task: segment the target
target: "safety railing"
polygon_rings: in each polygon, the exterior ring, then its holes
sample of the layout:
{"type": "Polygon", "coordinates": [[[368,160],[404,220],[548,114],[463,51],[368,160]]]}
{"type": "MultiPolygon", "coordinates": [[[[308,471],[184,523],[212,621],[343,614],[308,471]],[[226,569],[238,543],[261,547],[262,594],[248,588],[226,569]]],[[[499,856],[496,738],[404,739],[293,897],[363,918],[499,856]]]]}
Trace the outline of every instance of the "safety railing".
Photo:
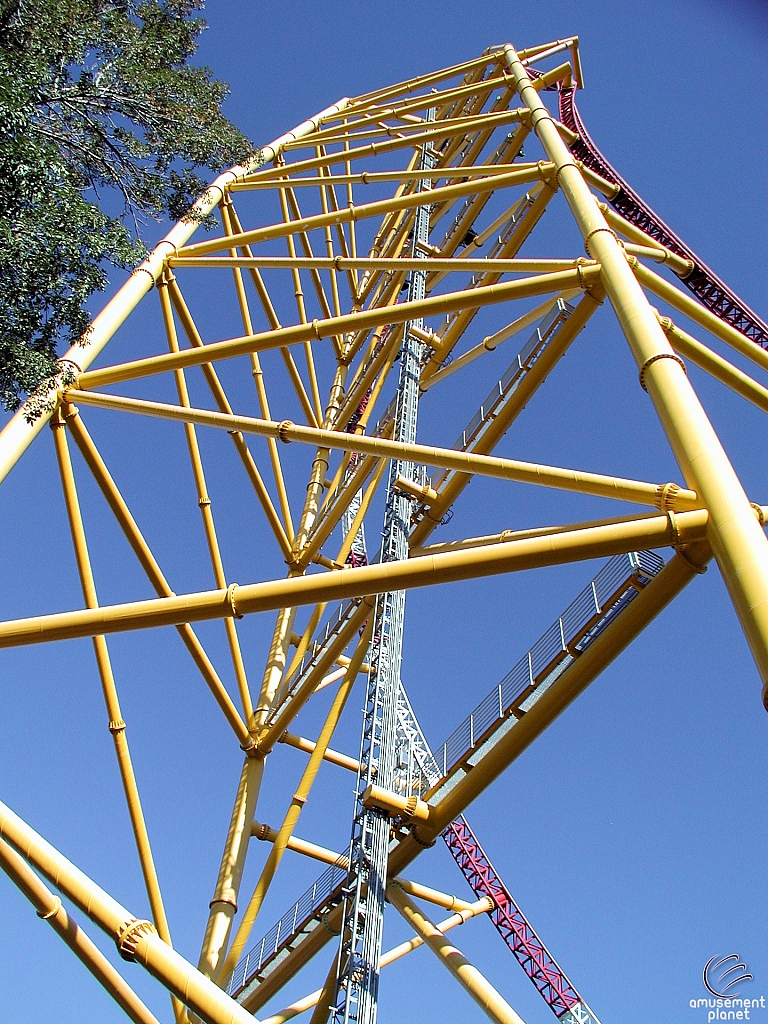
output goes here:
{"type": "Polygon", "coordinates": [[[422,794],[434,786],[435,776],[444,779],[482,745],[494,729],[516,711],[526,712],[555,680],[600,634],[663,567],[664,560],[654,552],[642,551],[614,556],[531,648],[433,754],[434,763],[420,780],[422,794]]]}
{"type": "MultiPolygon", "coordinates": [[[[411,777],[414,793],[421,795],[437,788],[461,764],[474,754],[515,711],[525,713],[555,681],[627,606],[664,565],[663,559],[653,551],[641,551],[613,556],[532,647],[434,753],[430,759],[424,742],[420,764],[411,777]]],[[[321,875],[237,965],[225,989],[235,999],[284,950],[290,947],[312,920],[341,901],[343,886],[347,878],[346,862],[336,862],[321,875]]],[[[331,621],[338,624],[340,616],[331,621]]]]}
{"type": "Polygon", "coordinates": [[[296,936],[321,907],[327,909],[340,901],[331,899],[346,880],[348,872],[347,862],[345,857],[329,867],[283,915],[258,943],[239,961],[228,981],[226,988],[227,994],[235,998],[275,955],[291,936],[296,936]]]}
{"type": "Polygon", "coordinates": [[[268,726],[292,698],[308,674],[317,664],[325,651],[360,604],[360,599],[353,599],[340,605],[327,622],[316,639],[312,640],[298,667],[287,684],[285,695],[280,701],[276,701],[275,706],[268,718],[267,722],[268,726]]]}
{"type": "MultiPolygon", "coordinates": [[[[480,407],[452,446],[454,450],[467,451],[478,441],[484,431],[515,392],[526,375],[550,342],[554,339],[560,328],[570,316],[574,307],[562,299],[557,299],[480,407]]],[[[431,486],[437,491],[449,474],[448,470],[436,470],[431,478],[431,486]]]]}

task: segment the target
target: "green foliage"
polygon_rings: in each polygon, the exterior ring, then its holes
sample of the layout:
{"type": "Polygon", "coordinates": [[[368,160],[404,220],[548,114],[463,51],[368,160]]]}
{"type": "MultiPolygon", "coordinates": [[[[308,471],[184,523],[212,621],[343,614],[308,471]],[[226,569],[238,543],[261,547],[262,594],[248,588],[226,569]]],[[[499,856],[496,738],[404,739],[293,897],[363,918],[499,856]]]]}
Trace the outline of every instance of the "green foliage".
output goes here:
{"type": "Polygon", "coordinates": [[[206,185],[198,169],[220,170],[246,158],[253,151],[249,141],[220,113],[227,86],[213,79],[208,68],[189,65],[205,23],[195,15],[203,0],[0,0],[0,401],[11,410],[56,370],[56,346],[73,343],[88,330],[89,318],[83,304],[93,292],[105,288],[109,266],[131,267],[142,258],[141,226],[147,218],[182,217],[206,185]]]}

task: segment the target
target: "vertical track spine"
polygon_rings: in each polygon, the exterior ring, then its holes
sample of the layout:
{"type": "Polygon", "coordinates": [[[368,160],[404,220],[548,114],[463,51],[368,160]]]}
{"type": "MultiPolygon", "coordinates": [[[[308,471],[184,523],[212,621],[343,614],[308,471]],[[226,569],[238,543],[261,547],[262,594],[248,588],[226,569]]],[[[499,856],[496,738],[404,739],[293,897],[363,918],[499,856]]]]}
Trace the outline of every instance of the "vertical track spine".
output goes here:
{"type": "MultiPolygon", "coordinates": [[[[371,782],[388,789],[396,788],[397,699],[399,686],[406,592],[397,591],[380,595],[377,601],[365,705],[355,808],[350,847],[350,871],[345,893],[344,918],[337,967],[336,1001],[332,1011],[336,1024],[375,1024],[390,830],[389,818],[384,811],[363,806],[362,795],[371,782]]],[[[411,329],[423,327],[421,319],[405,324],[393,433],[394,439],[412,444],[416,438],[420,373],[424,346],[411,329]]],[[[416,468],[410,463],[394,459],[389,469],[381,552],[381,562],[404,560],[408,555],[408,542],[413,498],[395,488],[397,477],[411,478],[416,468]]],[[[414,216],[412,251],[415,258],[425,256],[421,245],[428,242],[430,205],[418,206],[414,216]]],[[[425,297],[426,271],[411,272],[407,294],[408,302],[425,297]]],[[[435,166],[434,154],[425,145],[421,160],[421,170],[435,166]]],[[[426,178],[419,183],[419,191],[427,191],[431,184],[426,178]]]]}

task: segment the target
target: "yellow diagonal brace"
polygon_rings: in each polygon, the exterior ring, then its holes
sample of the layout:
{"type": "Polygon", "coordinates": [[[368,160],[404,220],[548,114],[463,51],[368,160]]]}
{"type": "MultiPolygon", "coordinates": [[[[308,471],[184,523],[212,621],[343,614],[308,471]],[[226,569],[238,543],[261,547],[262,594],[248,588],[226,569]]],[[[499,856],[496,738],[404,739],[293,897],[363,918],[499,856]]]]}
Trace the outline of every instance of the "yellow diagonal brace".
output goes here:
{"type": "Polygon", "coordinates": [[[78,387],[89,389],[124,380],[135,379],[188,366],[201,365],[258,351],[264,351],[350,332],[365,330],[384,324],[403,323],[415,319],[550,293],[556,293],[569,288],[586,288],[599,282],[600,268],[597,264],[582,268],[535,276],[519,280],[454,292],[386,307],[365,310],[327,319],[205,345],[202,349],[159,355],[81,374],[78,379],[78,387]]]}

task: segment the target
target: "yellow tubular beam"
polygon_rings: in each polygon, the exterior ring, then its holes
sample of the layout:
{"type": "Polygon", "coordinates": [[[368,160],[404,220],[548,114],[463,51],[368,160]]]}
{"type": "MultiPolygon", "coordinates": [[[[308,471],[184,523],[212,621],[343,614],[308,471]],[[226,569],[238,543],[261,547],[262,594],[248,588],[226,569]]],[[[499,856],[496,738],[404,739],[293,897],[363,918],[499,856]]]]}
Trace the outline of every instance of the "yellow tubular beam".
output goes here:
{"type": "Polygon", "coordinates": [[[84,373],[78,379],[78,386],[86,390],[121,381],[137,379],[154,374],[235,357],[257,351],[264,351],[346,333],[370,329],[386,323],[404,323],[410,320],[545,294],[556,294],[568,288],[586,288],[599,283],[600,267],[594,265],[572,270],[535,276],[514,281],[434,296],[420,300],[346,314],[341,316],[224,341],[208,344],[201,348],[154,356],[84,373]]]}
{"type": "MultiPolygon", "coordinates": [[[[597,309],[605,294],[599,284],[583,295],[569,319],[547,346],[518,386],[514,394],[505,404],[499,413],[487,427],[472,449],[474,453],[488,453],[493,449],[542,384],[597,309]]],[[[472,479],[465,475],[457,475],[442,485],[437,503],[426,509],[425,515],[412,532],[410,542],[413,546],[421,545],[440,522],[444,514],[472,479]]],[[[667,494],[675,490],[674,486],[667,489],[667,494]]],[[[665,503],[662,508],[672,507],[665,503]]]]}
{"type": "Polygon", "coordinates": [[[266,754],[270,752],[296,716],[312,695],[318,684],[336,662],[336,658],[349,644],[370,615],[374,603],[367,599],[362,601],[359,607],[353,614],[319,659],[316,666],[307,676],[303,683],[294,694],[287,706],[281,709],[260,740],[260,749],[266,754]]]}
{"type": "MultiPolygon", "coordinates": [[[[284,555],[289,561],[291,554],[291,542],[293,534],[287,495],[276,449],[272,462],[285,523],[284,529],[256,465],[241,435],[235,432],[230,435],[249,479],[284,555]]],[[[193,347],[201,349],[204,345],[176,282],[172,281],[168,286],[173,303],[188,339],[193,347]]],[[[231,413],[231,407],[214,368],[208,363],[202,363],[201,367],[207,383],[217,405],[222,412],[231,413]]],[[[269,407],[257,357],[252,353],[252,365],[258,398],[264,415],[269,407]]],[[[269,445],[271,457],[273,445],[269,445]]]]}
{"type": "Polygon", "coordinates": [[[404,878],[400,877],[393,879],[393,883],[399,887],[405,893],[446,909],[456,912],[469,910],[473,907],[473,903],[461,899],[451,894],[447,894],[428,886],[404,878]]]}
{"type": "MultiPolygon", "coordinates": [[[[359,762],[355,759],[349,756],[328,748],[323,755],[324,759],[331,763],[347,769],[356,773],[359,769],[359,762]]],[[[279,742],[289,745],[306,753],[312,753],[316,747],[316,743],[303,737],[297,736],[289,732],[285,732],[280,738],[279,742]]]]}
{"type": "Polygon", "coordinates": [[[539,322],[551,307],[555,299],[559,298],[568,301],[580,292],[571,290],[549,298],[529,312],[518,318],[502,329],[484,338],[482,342],[456,358],[448,365],[443,367],[422,383],[423,390],[427,390],[470,363],[480,356],[496,350],[499,345],[539,322]]]}
{"type": "Polygon", "coordinates": [[[641,285],[717,338],[738,351],[763,369],[768,371],[768,352],[746,337],[739,331],[722,320],[692,297],[665,280],[647,267],[635,261],[632,265],[635,276],[641,285]]]}
{"type": "MultiPolygon", "coordinates": [[[[341,305],[337,277],[335,273],[331,273],[330,278],[334,315],[341,315],[341,305]]],[[[333,238],[333,233],[330,225],[325,228],[326,257],[330,259],[335,257],[333,238]]],[[[322,212],[326,213],[330,211],[329,194],[329,190],[325,185],[321,184],[319,190],[322,212]]],[[[322,182],[325,176],[321,173],[318,180],[322,182]]],[[[291,195],[295,197],[295,193],[291,190],[291,195]]],[[[319,148],[316,153],[320,154],[319,148]]],[[[298,217],[298,212],[294,214],[298,217]]]]}
{"type": "Polygon", "coordinates": [[[572,69],[569,61],[562,64],[544,73],[541,77],[534,80],[532,84],[537,91],[541,91],[549,86],[561,81],[565,82],[567,88],[572,85],[572,69]]]}
{"type": "MultiPolygon", "coordinates": [[[[313,354],[310,342],[304,342],[304,349],[314,406],[314,419],[319,423],[322,417],[322,409],[313,354]]],[[[302,219],[293,190],[281,188],[280,193],[283,218],[286,223],[291,222],[291,215],[296,220],[302,219]],[[287,210],[289,201],[292,213],[287,210]]],[[[323,315],[327,317],[340,314],[340,309],[336,307],[333,314],[328,303],[319,273],[315,268],[309,268],[311,277],[323,315]]],[[[295,289],[298,306],[300,322],[306,323],[306,314],[298,267],[293,271],[295,289]]],[[[298,233],[305,257],[311,261],[313,254],[308,234],[302,231],[298,233]]],[[[293,232],[287,238],[289,257],[295,258],[295,246],[293,232]]],[[[333,341],[337,356],[341,350],[341,340],[335,337],[333,341]]]]}
{"type": "Polygon", "coordinates": [[[494,1024],[523,1024],[522,1019],[503,998],[500,994],[426,916],[416,904],[395,883],[387,886],[387,897],[418,935],[475,1001],[494,1024]]]}
{"type": "MultiPolygon", "coordinates": [[[[349,245],[347,243],[343,225],[338,225],[336,229],[342,251],[353,258],[357,256],[357,244],[355,223],[351,222],[349,226],[349,245]]],[[[359,301],[360,295],[358,277],[356,272],[352,271],[349,278],[350,292],[353,299],[359,301]]],[[[348,208],[352,207],[354,198],[352,185],[348,183],[346,191],[348,208]]],[[[333,209],[337,211],[340,209],[335,189],[332,185],[330,192],[333,209]]],[[[351,163],[348,159],[344,161],[344,171],[349,175],[351,171],[351,163]]],[[[347,154],[350,149],[349,141],[345,140],[343,149],[347,154]]]]}
{"type": "MultiPolygon", "coordinates": [[[[292,851],[330,865],[337,864],[344,868],[348,868],[349,864],[348,858],[333,851],[291,835],[286,842],[286,848],[292,851]]],[[[279,836],[279,831],[267,825],[254,820],[251,825],[251,835],[261,841],[275,843],[279,836]]]]}
{"type": "Polygon", "coordinates": [[[442,258],[438,256],[429,256],[423,259],[378,257],[353,258],[338,256],[331,257],[246,257],[229,257],[181,258],[169,260],[170,268],[215,269],[251,268],[270,269],[314,269],[340,272],[355,269],[410,271],[414,270],[472,272],[495,270],[506,273],[524,273],[557,272],[595,263],[582,258],[535,258],[531,259],[515,258],[442,258]]]}
{"type": "MultiPolygon", "coordinates": [[[[184,257],[204,256],[228,249],[233,244],[237,246],[250,245],[285,237],[293,233],[306,232],[330,225],[380,217],[390,212],[411,209],[423,204],[423,194],[416,192],[395,198],[390,198],[322,214],[318,214],[286,223],[277,223],[254,229],[227,238],[226,236],[187,246],[179,250],[177,255],[184,257]]],[[[516,169],[499,175],[438,187],[431,191],[430,198],[435,202],[449,202],[468,195],[539,181],[552,170],[551,165],[545,163],[528,168],[516,169]]],[[[500,116],[508,121],[513,119],[513,111],[500,116]]]]}
{"type": "MultiPolygon", "coordinates": [[[[304,507],[294,543],[294,554],[297,563],[306,548],[309,536],[316,524],[328,474],[330,454],[330,448],[318,434],[315,443],[319,442],[309,479],[304,507]]],[[[334,434],[333,430],[344,395],[344,389],[348,367],[339,364],[336,370],[323,425],[327,432],[334,434]]]]}
{"type": "MultiPolygon", "coordinates": [[[[96,659],[120,773],[143,876],[155,925],[162,939],[171,945],[171,937],[138,790],[110,658],[105,638],[101,636],[93,636],[93,642],[96,659]]],[[[98,608],[98,601],[63,419],[58,413],[51,422],[67,512],[84,600],[87,608],[98,608]]]]}
{"type": "MultiPolygon", "coordinates": [[[[585,180],[609,199],[614,199],[620,190],[620,186],[611,182],[592,170],[580,161],[577,161],[577,165],[585,180]]],[[[569,145],[576,140],[577,136],[559,122],[555,122],[561,136],[563,136],[569,145]]],[[[668,254],[671,262],[675,262],[675,258],[670,251],[665,249],[664,252],[668,254]]]]}
{"type": "Polygon", "coordinates": [[[263,775],[264,759],[257,757],[245,757],[213,898],[210,904],[209,916],[199,961],[199,969],[208,979],[216,974],[222,953],[227,944],[233,918],[237,910],[237,902],[250,836],[250,831],[263,775]]]}
{"type": "Polygon", "coordinates": [[[156,1018],[128,985],[100,950],[77,925],[64,908],[59,897],[54,896],[23,859],[4,841],[0,840],[0,867],[35,907],[38,916],[47,922],[72,950],[90,972],[135,1024],[159,1024],[156,1018]]]}
{"type": "MultiPolygon", "coordinates": [[[[315,413],[292,355],[287,348],[281,348],[281,354],[298,399],[309,422],[317,425],[315,413]]],[[[281,326],[267,289],[257,268],[250,266],[249,273],[262,306],[272,329],[277,329],[281,326]]],[[[227,237],[233,239],[243,232],[233,204],[230,199],[230,203],[223,212],[223,221],[227,237]]],[[[249,246],[241,246],[246,259],[251,258],[252,254],[249,246]]]]}
{"type": "MultiPolygon", "coordinates": [[[[329,317],[333,315],[317,268],[310,267],[311,277],[318,301],[324,316],[329,317]]],[[[291,212],[287,220],[293,223],[299,222],[303,219],[294,190],[290,187],[281,190],[286,196],[291,212]]],[[[305,259],[311,262],[314,258],[314,255],[308,233],[303,231],[297,231],[305,259]]],[[[322,205],[323,214],[330,213],[325,189],[321,189],[322,205]]],[[[326,240],[330,237],[332,225],[328,224],[325,229],[326,240]]],[[[339,315],[340,311],[337,305],[334,315],[339,315]]],[[[320,404],[318,395],[318,408],[320,404]]],[[[332,212],[337,213],[338,209],[332,212]]]]}
{"type": "MultiPolygon", "coordinates": [[[[436,926],[439,931],[443,933],[481,914],[487,913],[494,909],[494,904],[490,897],[483,897],[455,913],[436,926]]],[[[417,937],[401,944],[382,954],[380,961],[380,967],[384,967],[400,958],[423,944],[423,940],[417,937]]],[[[403,885],[404,879],[398,879],[398,884],[407,892],[403,885]]]]}
{"type": "MultiPolygon", "coordinates": [[[[435,926],[442,934],[480,914],[486,913],[493,909],[493,904],[489,897],[484,897],[470,905],[470,909],[452,915],[435,926]]],[[[322,990],[318,990],[263,1020],[261,1024],[282,1024],[314,1006],[319,998],[322,990]]],[[[379,963],[380,969],[400,959],[404,956],[423,945],[423,939],[416,937],[402,943],[382,954],[379,963]]]]}
{"type": "MultiPolygon", "coordinates": [[[[185,432],[200,510],[216,587],[226,589],[227,583],[217,535],[201,456],[194,425],[185,423],[185,432]]],[[[245,721],[249,722],[253,712],[252,700],[234,619],[226,619],[224,624],[245,721]]],[[[165,327],[171,352],[179,352],[179,346],[167,282],[164,277],[157,285],[165,327]]],[[[190,403],[184,370],[177,370],[175,376],[180,405],[189,409],[190,403]]]]}
{"type": "MultiPolygon", "coordinates": [[[[293,528],[285,484],[276,444],[272,441],[268,447],[280,504],[287,541],[293,540],[293,528]]],[[[239,267],[232,269],[245,334],[253,334],[253,326],[242,274],[239,267]]],[[[257,354],[253,352],[250,357],[252,373],[262,416],[270,418],[268,399],[261,366],[257,354]]],[[[189,314],[180,292],[177,286],[172,295],[175,305],[177,297],[187,316],[186,321],[180,316],[188,337],[196,339],[190,342],[200,347],[203,343],[189,314]]],[[[233,233],[233,219],[238,218],[228,193],[220,206],[223,226],[228,235],[233,233]]],[[[220,390],[224,402],[218,401],[219,408],[225,411],[232,411],[212,367],[208,366],[204,369],[204,373],[216,398],[220,390]]],[[[237,259],[237,249],[231,249],[229,259],[237,259]]]]}
{"type": "MultiPolygon", "coordinates": [[[[480,70],[487,68],[490,64],[499,62],[500,48],[498,53],[495,49],[487,52],[480,57],[438,71],[400,82],[396,84],[366,93],[349,100],[348,111],[351,115],[368,104],[384,102],[394,97],[430,87],[441,81],[469,73],[476,69],[480,70]]],[[[334,116],[329,114],[324,119],[334,116]]]]}
{"type": "MultiPolygon", "coordinates": [[[[342,257],[356,256],[357,250],[354,224],[350,223],[349,228],[350,236],[349,245],[342,225],[336,225],[336,235],[339,243],[340,253],[342,257]]],[[[358,277],[356,270],[347,270],[346,274],[350,298],[353,305],[359,304],[358,277]]],[[[327,196],[330,203],[330,209],[337,211],[341,208],[338,199],[334,185],[330,184],[322,188],[322,193],[327,196]]],[[[353,188],[351,183],[347,183],[346,187],[348,208],[354,204],[353,188]]],[[[320,178],[328,180],[332,177],[329,170],[320,168],[320,178]]],[[[338,292],[337,283],[332,280],[332,287],[338,292]]]]}
{"type": "Polygon", "coordinates": [[[625,219],[606,203],[599,203],[598,205],[608,225],[621,235],[638,246],[654,249],[662,255],[661,262],[667,263],[679,277],[684,278],[688,276],[694,267],[692,261],[675,254],[641,229],[625,219]]]}
{"type": "MultiPolygon", "coordinates": [[[[536,131],[549,158],[558,166],[558,181],[584,238],[588,253],[601,263],[603,283],[640,371],[640,381],[649,394],[688,486],[696,490],[710,514],[708,529],[711,546],[763,681],[764,698],[768,703],[768,542],[753,514],[750,503],[687,377],[680,359],[674,353],[613,231],[609,228],[570,153],[557,132],[547,109],[542,103],[512,47],[504,48],[508,67],[516,79],[521,98],[530,108],[536,131]]],[[[642,268],[641,280],[649,272],[642,268]]]]}
{"type": "MultiPolygon", "coordinates": [[[[157,593],[167,598],[173,593],[82,421],[76,408],[70,405],[64,407],[63,414],[70,432],[134,552],[157,593]]],[[[175,624],[182,639],[215,699],[243,747],[248,748],[254,745],[251,737],[236,708],[200,642],[188,622],[181,621],[175,624]]]]}
{"type": "Polygon", "coordinates": [[[319,735],[316,746],[312,752],[271,849],[248,906],[240,922],[237,932],[218,975],[222,979],[228,976],[237,964],[265,898],[316,778],[325,754],[358,674],[359,668],[367,653],[373,627],[373,617],[371,617],[338,689],[319,735]]]}
{"type": "MultiPolygon", "coordinates": [[[[390,563],[377,564],[230,588],[226,591],[211,591],[0,622],[0,649],[58,640],[225,617],[234,613],[240,615],[367,596],[384,592],[465,580],[618,554],[638,549],[668,546],[700,540],[709,528],[705,509],[632,521],[491,545],[464,551],[448,552],[390,563]]],[[[279,713],[259,747],[268,753],[314,688],[371,610],[364,601],[327,651],[317,679],[308,678],[285,710],[279,713]]],[[[760,529],[754,510],[748,506],[752,522],[760,529]]]]}
{"type": "MultiPolygon", "coordinates": [[[[553,526],[547,526],[518,530],[506,530],[497,534],[461,539],[412,548],[409,557],[413,558],[447,552],[472,549],[489,545],[546,536],[553,536],[557,534],[635,522],[640,520],[658,517],[658,513],[649,513],[640,516],[631,515],[553,526]]],[[[764,521],[768,520],[768,505],[754,508],[758,517],[762,516],[764,521]]]]}
{"type": "MultiPolygon", "coordinates": [[[[293,441],[345,451],[357,451],[384,459],[402,459],[464,473],[545,486],[582,493],[657,506],[661,498],[661,485],[585,472],[418,444],[408,444],[384,438],[308,427],[287,421],[277,423],[250,418],[93,393],[72,391],[64,393],[69,401],[76,399],[80,404],[128,412],[271,437],[279,437],[285,444],[293,441]]],[[[674,510],[691,510],[702,506],[695,493],[672,485],[675,490],[671,499],[674,510]]]]}
{"type": "Polygon", "coordinates": [[[140,964],[188,1007],[209,1024],[253,1024],[253,1017],[159,938],[149,922],[138,920],[36,833],[4,804],[0,803],[0,835],[27,861],[50,881],[116,942],[123,958],[140,964]]]}
{"type": "Polygon", "coordinates": [[[768,413],[768,388],[761,385],[745,373],[675,325],[669,318],[661,317],[659,321],[672,346],[679,354],[692,362],[762,410],[768,413]]]}
{"type": "MultiPolygon", "coordinates": [[[[287,606],[279,609],[273,634],[266,666],[263,676],[259,699],[254,718],[254,729],[257,733],[261,730],[277,698],[279,704],[280,685],[285,674],[296,611],[295,607],[287,606]]],[[[292,571],[288,578],[295,578],[298,574],[292,571]]]]}
{"type": "Polygon", "coordinates": [[[318,997],[309,1024],[327,1024],[335,992],[337,967],[337,958],[334,956],[328,969],[323,987],[319,992],[318,997]]]}
{"type": "MultiPolygon", "coordinates": [[[[236,183],[229,187],[228,192],[274,189],[280,187],[283,181],[290,181],[290,188],[344,185],[365,185],[377,183],[394,183],[427,180],[432,181],[484,177],[510,173],[508,164],[481,164],[469,166],[459,165],[420,170],[374,171],[365,171],[355,174],[333,174],[325,168],[320,167],[318,175],[286,178],[276,182],[271,180],[236,183]]],[[[522,169],[534,166],[531,162],[520,161],[515,163],[515,167],[522,169]]],[[[192,265],[181,257],[169,257],[174,264],[177,259],[183,259],[182,265],[192,265]]],[[[286,165],[286,171],[290,171],[292,165],[286,165]]]]}

